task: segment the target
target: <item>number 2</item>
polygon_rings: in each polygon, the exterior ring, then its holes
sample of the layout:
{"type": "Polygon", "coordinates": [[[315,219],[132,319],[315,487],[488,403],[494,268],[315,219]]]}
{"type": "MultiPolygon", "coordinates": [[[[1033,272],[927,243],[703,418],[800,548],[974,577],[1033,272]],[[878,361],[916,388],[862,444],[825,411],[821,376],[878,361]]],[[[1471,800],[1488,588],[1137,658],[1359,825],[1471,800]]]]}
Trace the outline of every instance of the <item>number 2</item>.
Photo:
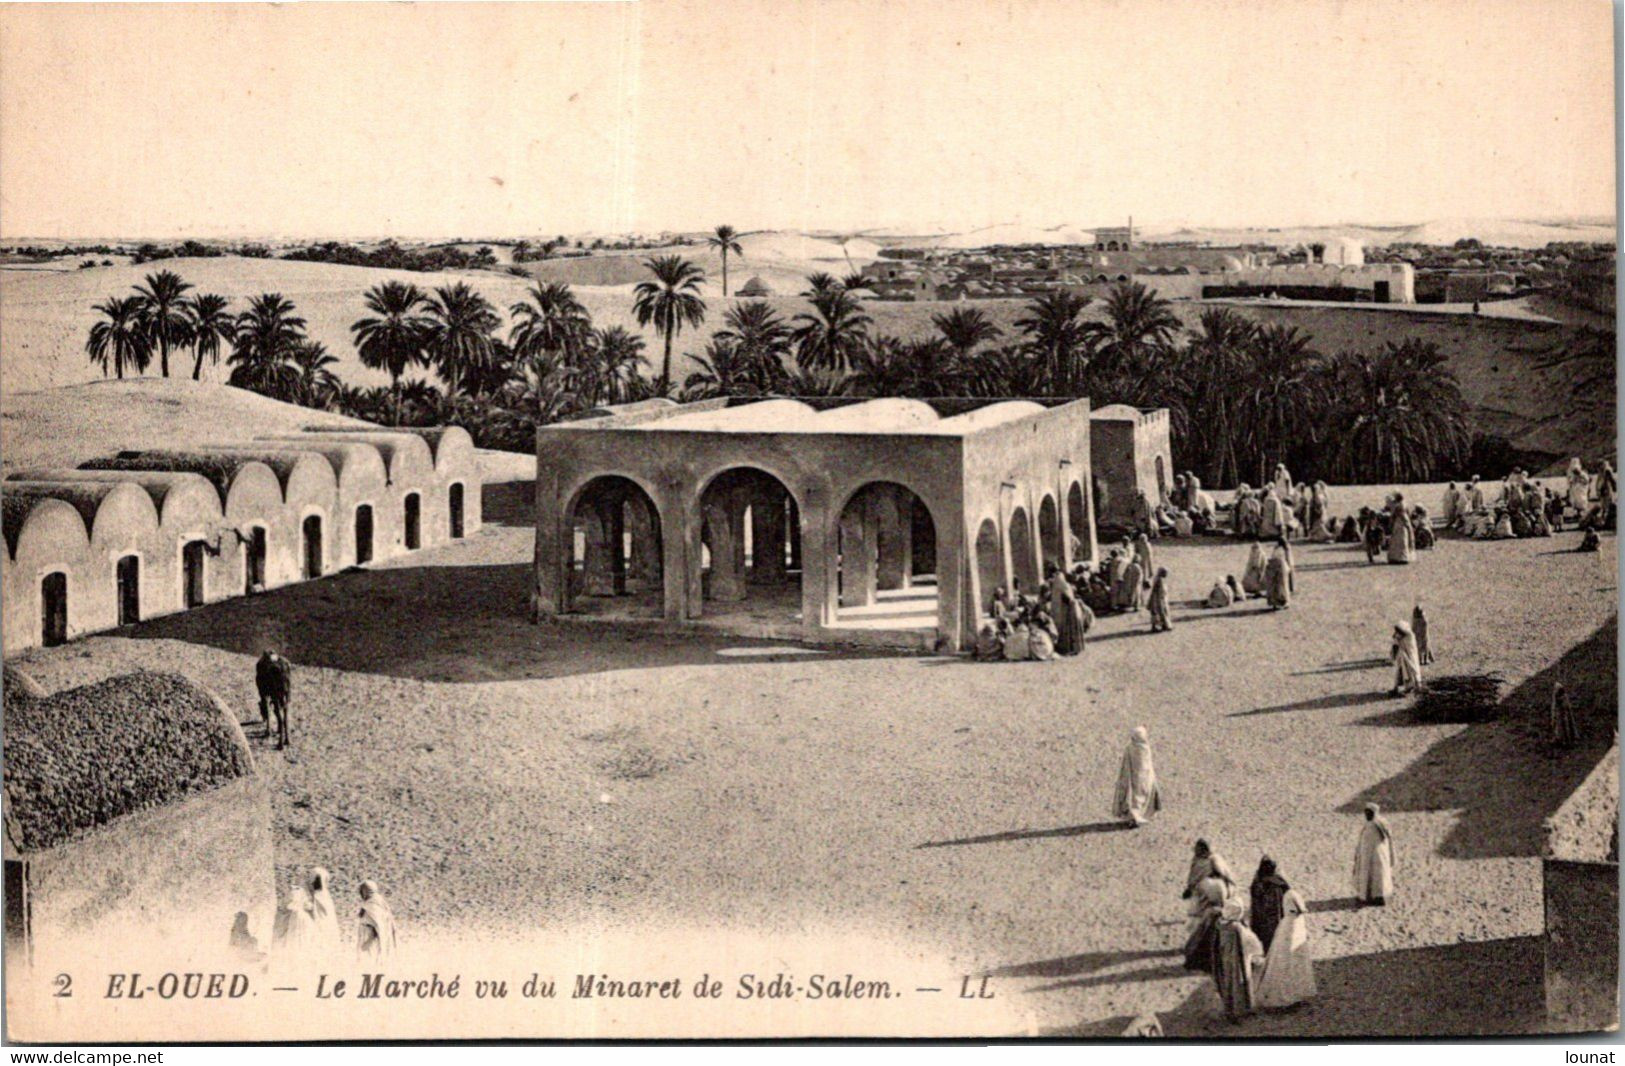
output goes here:
{"type": "Polygon", "coordinates": [[[72,977],[66,973],[58,973],[53,980],[53,984],[56,989],[54,996],[58,998],[72,998],[71,988],[72,984],[72,977]]]}

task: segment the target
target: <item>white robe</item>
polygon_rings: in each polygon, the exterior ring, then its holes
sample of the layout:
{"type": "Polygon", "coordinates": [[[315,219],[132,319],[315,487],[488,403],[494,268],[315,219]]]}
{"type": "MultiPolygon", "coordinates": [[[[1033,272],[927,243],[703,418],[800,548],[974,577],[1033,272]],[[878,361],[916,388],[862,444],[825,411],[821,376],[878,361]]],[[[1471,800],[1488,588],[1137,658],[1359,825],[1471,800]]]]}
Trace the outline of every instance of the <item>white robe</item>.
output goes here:
{"type": "Polygon", "coordinates": [[[311,902],[311,930],[310,941],[312,948],[317,954],[325,956],[337,949],[340,939],[339,925],[332,897],[327,887],[317,890],[312,890],[310,894],[311,902]]]}
{"type": "Polygon", "coordinates": [[[1396,632],[1391,648],[1391,657],[1396,668],[1395,688],[1403,690],[1415,689],[1421,685],[1422,676],[1419,649],[1415,635],[1407,629],[1403,634],[1396,632]]]}
{"type": "Polygon", "coordinates": [[[1355,896],[1363,902],[1391,896],[1393,891],[1392,872],[1393,867],[1392,844],[1388,834],[1372,820],[1367,820],[1363,825],[1357,845],[1353,873],[1353,887],[1355,896]]]}
{"type": "Polygon", "coordinates": [[[1278,1008],[1290,1006],[1314,997],[1317,991],[1307,925],[1307,908],[1301,895],[1294,889],[1288,889],[1283,898],[1283,916],[1275,931],[1265,962],[1264,972],[1255,993],[1255,1004],[1262,1008],[1278,1008]]]}
{"type": "Polygon", "coordinates": [[[1136,731],[1123,756],[1114,797],[1112,813],[1114,817],[1130,821],[1136,825],[1142,824],[1161,808],[1151,750],[1148,739],[1136,731]]]}
{"type": "Polygon", "coordinates": [[[380,897],[375,896],[362,904],[358,922],[356,939],[358,955],[365,961],[377,962],[389,960],[393,955],[396,947],[396,929],[391,909],[380,897]]]}

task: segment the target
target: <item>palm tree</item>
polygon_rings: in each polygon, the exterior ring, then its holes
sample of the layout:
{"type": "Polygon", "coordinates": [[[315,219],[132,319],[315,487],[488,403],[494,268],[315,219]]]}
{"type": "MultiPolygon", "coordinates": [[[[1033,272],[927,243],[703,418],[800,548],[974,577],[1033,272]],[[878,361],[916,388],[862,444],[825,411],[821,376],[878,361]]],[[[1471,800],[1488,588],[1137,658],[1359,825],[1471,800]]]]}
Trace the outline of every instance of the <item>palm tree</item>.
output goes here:
{"type": "Polygon", "coordinates": [[[703,354],[689,357],[699,369],[688,375],[683,386],[683,397],[686,402],[725,396],[758,395],[761,390],[753,372],[752,360],[739,344],[719,333],[710,339],[703,354]]]}
{"type": "Polygon", "coordinates": [[[558,355],[566,366],[577,366],[591,330],[591,317],[567,284],[559,283],[545,284],[538,282],[527,293],[527,300],[511,305],[510,312],[514,320],[510,333],[510,343],[517,359],[531,360],[546,354],[558,355]]]}
{"type": "Polygon", "coordinates": [[[786,374],[783,391],[785,395],[814,397],[842,395],[844,390],[844,379],[842,374],[817,368],[799,368],[786,374]]]}
{"type": "Polygon", "coordinates": [[[328,352],[324,344],[316,341],[306,341],[297,345],[291,357],[293,373],[293,397],[297,403],[311,408],[330,409],[336,401],[341,382],[330,368],[338,364],[339,360],[328,352]]]}
{"type": "Polygon", "coordinates": [[[743,251],[737,239],[738,235],[732,226],[720,224],[715,230],[713,235],[707,238],[707,243],[711,246],[719,249],[721,254],[722,294],[725,299],[728,295],[728,256],[730,251],[743,257],[743,251]]]}
{"type": "Polygon", "coordinates": [[[909,395],[918,379],[907,348],[900,338],[890,335],[867,336],[851,352],[851,372],[843,381],[843,391],[853,395],[873,397],[895,397],[909,395]]]}
{"type": "Polygon", "coordinates": [[[812,368],[843,373],[864,339],[872,319],[862,311],[857,300],[837,285],[817,292],[811,298],[813,313],[800,313],[793,318],[792,338],[796,347],[796,361],[802,369],[812,368]]]}
{"type": "Polygon", "coordinates": [[[732,342],[752,367],[751,378],[766,392],[782,386],[785,372],[784,362],[791,349],[791,329],[766,301],[750,301],[734,305],[724,315],[724,329],[717,332],[716,338],[732,342]]]}
{"type": "Polygon", "coordinates": [[[495,309],[484,296],[465,282],[458,282],[452,285],[439,287],[426,304],[426,352],[446,385],[447,395],[457,395],[464,374],[483,375],[495,358],[494,333],[503,324],[495,309]]]}
{"type": "Polygon", "coordinates": [[[1258,330],[1254,337],[1251,367],[1239,406],[1237,422],[1244,443],[1248,445],[1261,485],[1272,463],[1282,460],[1288,448],[1314,439],[1325,394],[1322,357],[1312,349],[1312,338],[1293,327],[1270,323],[1258,330]]]}
{"type": "Polygon", "coordinates": [[[1148,361],[1166,352],[1181,327],[1179,320],[1166,302],[1140,283],[1122,283],[1113,287],[1105,301],[1106,321],[1087,323],[1084,333],[1094,346],[1091,369],[1093,374],[1109,377],[1125,370],[1133,371],[1144,366],[1148,361]]]}
{"type": "Polygon", "coordinates": [[[598,394],[604,403],[626,403],[642,369],[647,363],[644,353],[645,341],[619,325],[593,331],[593,368],[598,394]]]}
{"type": "Polygon", "coordinates": [[[190,322],[189,332],[195,356],[193,379],[200,380],[202,364],[207,357],[213,366],[218,364],[221,341],[231,341],[235,328],[235,319],[228,311],[227,297],[217,294],[201,293],[190,300],[188,307],[190,322]]]}
{"type": "Polygon", "coordinates": [[[1256,334],[1256,326],[1228,307],[1205,309],[1200,318],[1200,331],[1185,349],[1182,360],[1191,417],[1189,448],[1198,458],[1193,459],[1191,469],[1200,469],[1209,486],[1234,484],[1241,479],[1241,464],[1237,446],[1239,405],[1247,381],[1256,334]]]}
{"type": "Polygon", "coordinates": [[[977,308],[957,308],[946,315],[940,314],[933,316],[932,322],[947,344],[953,348],[961,360],[969,359],[978,345],[995,340],[1002,335],[1002,330],[988,318],[985,312],[977,308]]]}
{"type": "Polygon", "coordinates": [[[427,302],[427,297],[417,286],[397,281],[389,281],[368,290],[364,297],[366,307],[374,314],[358,320],[350,326],[362,364],[370,368],[384,370],[390,374],[394,413],[398,417],[400,402],[400,378],[412,365],[427,366],[426,337],[429,321],[417,310],[427,302]]]}
{"type": "Polygon", "coordinates": [[[842,288],[850,290],[866,289],[869,284],[869,279],[860,272],[851,272],[842,277],[839,282],[842,288]]]}
{"type": "Polygon", "coordinates": [[[1333,360],[1329,369],[1338,442],[1332,464],[1340,481],[1379,483],[1429,481],[1442,466],[1459,461],[1465,455],[1470,439],[1467,420],[1468,405],[1448,362],[1435,345],[1412,338],[1398,344],[1389,341],[1375,356],[1347,352],[1333,360]]]}
{"type": "Polygon", "coordinates": [[[673,338],[686,325],[697,327],[704,321],[705,303],[698,294],[703,272],[691,262],[679,256],[673,255],[648,259],[644,264],[655,278],[641,282],[635,287],[633,308],[640,325],[647,326],[652,322],[664,337],[664,352],[661,372],[657,387],[663,395],[670,389],[670,369],[673,338]]]}
{"type": "Polygon", "coordinates": [[[143,302],[140,297],[112,298],[92,309],[105,317],[90,328],[85,351],[106,377],[110,365],[118,378],[123,379],[126,367],[142,373],[150,363],[151,352],[150,339],[143,317],[143,302]]]}
{"type": "Polygon", "coordinates": [[[136,285],[135,290],[143,305],[145,321],[151,337],[159,349],[162,376],[169,377],[168,355],[171,344],[186,344],[190,322],[184,293],[193,288],[172,271],[163,270],[146,276],[145,287],[136,285]]]}
{"type": "Polygon", "coordinates": [[[267,293],[253,298],[248,309],[238,316],[233,351],[227,361],[233,368],[227,384],[280,399],[287,399],[294,394],[298,372],[291,363],[299,347],[305,340],[305,320],[293,314],[297,308],[278,293],[267,293]]]}
{"type": "Polygon", "coordinates": [[[1023,344],[1008,344],[999,347],[983,349],[970,359],[962,368],[965,391],[972,395],[987,397],[1026,396],[1044,395],[1048,385],[1048,372],[1041,361],[1033,358],[1030,348],[1023,344]]]}
{"type": "Polygon", "coordinates": [[[1026,315],[1014,323],[1027,338],[1027,345],[1040,359],[1044,374],[1045,390],[1049,395],[1071,395],[1080,388],[1082,376],[1078,353],[1086,349],[1087,329],[1080,316],[1089,303],[1089,298],[1058,288],[1035,298],[1028,304],[1026,315]]]}
{"type": "Polygon", "coordinates": [[[844,288],[841,282],[829,273],[821,271],[808,275],[809,288],[800,294],[805,297],[815,297],[844,288]]]}

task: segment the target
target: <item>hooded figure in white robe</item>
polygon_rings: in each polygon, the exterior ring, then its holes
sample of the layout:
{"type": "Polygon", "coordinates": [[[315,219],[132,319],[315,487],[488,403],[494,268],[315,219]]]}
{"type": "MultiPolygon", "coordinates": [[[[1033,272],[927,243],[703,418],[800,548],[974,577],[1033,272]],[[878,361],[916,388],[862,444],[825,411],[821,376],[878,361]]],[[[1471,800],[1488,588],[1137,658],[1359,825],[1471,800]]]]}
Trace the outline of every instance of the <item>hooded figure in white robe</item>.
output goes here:
{"type": "Polygon", "coordinates": [[[1404,621],[1395,624],[1390,654],[1396,670],[1393,695],[1401,695],[1420,689],[1422,682],[1422,670],[1419,651],[1415,635],[1410,625],[1404,621]]]}
{"type": "Polygon", "coordinates": [[[1291,499],[1294,488],[1293,481],[1284,463],[1278,463],[1275,469],[1271,484],[1278,498],[1283,501],[1291,499]]]}
{"type": "Polygon", "coordinates": [[[1462,495],[1453,481],[1448,486],[1443,497],[1442,514],[1446,527],[1454,527],[1462,511],[1462,495]]]}
{"type": "Polygon", "coordinates": [[[1282,900],[1282,916],[1268,950],[1263,973],[1255,991],[1255,1005],[1260,1008],[1284,1008],[1312,998],[1316,995],[1317,989],[1307,924],[1307,905],[1296,889],[1288,889],[1282,900]]]}
{"type": "Polygon", "coordinates": [[[362,902],[359,914],[356,935],[357,953],[364,962],[379,963],[389,960],[394,954],[396,947],[396,928],[392,912],[375,881],[367,880],[358,887],[362,902]]]}
{"type": "Polygon", "coordinates": [[[1288,534],[1288,510],[1276,487],[1272,485],[1267,490],[1262,502],[1262,512],[1259,530],[1259,536],[1269,539],[1288,534]]]}
{"type": "Polygon", "coordinates": [[[312,945],[314,950],[323,955],[331,953],[338,945],[340,937],[338,920],[330,889],[330,875],[324,867],[311,868],[308,885],[311,904],[310,909],[312,921],[312,945]]]}
{"type": "Polygon", "coordinates": [[[1231,606],[1235,601],[1235,595],[1232,589],[1234,581],[1233,577],[1218,579],[1205,602],[1207,608],[1223,608],[1231,606]]]}
{"type": "Polygon", "coordinates": [[[1262,544],[1255,541],[1251,548],[1242,579],[1242,588],[1248,597],[1256,597],[1262,595],[1265,589],[1265,576],[1266,558],[1262,544]]]}
{"type": "Polygon", "coordinates": [[[1139,826],[1152,817],[1161,807],[1148,731],[1143,725],[1133,730],[1130,741],[1124,753],[1114,796],[1112,812],[1113,816],[1139,826]]]}
{"type": "Polygon", "coordinates": [[[1583,516],[1590,507],[1591,479],[1584,469],[1579,458],[1574,458],[1569,465],[1567,474],[1568,484],[1567,494],[1569,506],[1583,516]]]}
{"type": "Polygon", "coordinates": [[[1245,908],[1239,899],[1232,897],[1224,903],[1217,923],[1218,945],[1214,960],[1213,975],[1226,1018],[1234,1022],[1254,1012],[1255,1006],[1256,970],[1266,957],[1262,944],[1246,923],[1245,908]]]}
{"type": "Polygon", "coordinates": [[[291,887],[288,900],[278,911],[273,929],[273,950],[276,956],[297,962],[303,960],[309,953],[314,942],[315,934],[310,892],[304,884],[297,884],[291,887]]]}
{"type": "Polygon", "coordinates": [[[1474,475],[1467,489],[1467,498],[1470,511],[1480,511],[1485,509],[1485,499],[1483,489],[1479,482],[1479,478],[1474,475]]]}
{"type": "Polygon", "coordinates": [[[1362,903],[1383,905],[1393,890],[1392,874],[1394,864],[1391,833],[1376,804],[1367,804],[1364,809],[1365,820],[1356,847],[1353,870],[1353,887],[1356,898],[1362,903]]]}

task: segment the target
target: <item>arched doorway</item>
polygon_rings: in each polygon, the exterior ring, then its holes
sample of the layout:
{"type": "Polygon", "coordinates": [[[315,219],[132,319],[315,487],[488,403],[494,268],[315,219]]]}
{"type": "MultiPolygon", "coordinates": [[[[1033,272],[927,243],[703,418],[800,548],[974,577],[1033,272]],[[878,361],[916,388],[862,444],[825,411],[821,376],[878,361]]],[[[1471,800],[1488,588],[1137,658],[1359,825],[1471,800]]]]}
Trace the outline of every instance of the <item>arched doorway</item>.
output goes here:
{"type": "Polygon", "coordinates": [[[464,486],[460,481],[449,486],[449,518],[450,526],[449,531],[451,539],[461,539],[465,536],[464,515],[464,486]]]}
{"type": "Polygon", "coordinates": [[[68,631],[68,588],[66,572],[55,571],[44,575],[41,582],[41,604],[42,644],[48,648],[66,643],[68,631]]]}
{"type": "Polygon", "coordinates": [[[566,610],[633,617],[661,617],[664,606],[663,545],[659,511],[647,492],[633,480],[616,474],[594,478],[579,490],[567,515],[569,534],[566,540],[566,610]]]}
{"type": "Polygon", "coordinates": [[[264,589],[266,580],[266,568],[268,549],[267,532],[265,526],[255,526],[250,529],[249,534],[244,543],[244,554],[245,594],[251,594],[264,589]]]}
{"type": "Polygon", "coordinates": [[[356,507],[354,524],[355,548],[355,562],[359,565],[370,562],[373,557],[373,508],[366,503],[356,507]]]}
{"type": "Polygon", "coordinates": [[[1067,491],[1067,510],[1068,522],[1072,540],[1071,555],[1074,564],[1085,559],[1089,550],[1090,519],[1088,512],[1086,499],[1079,482],[1073,481],[1067,491]]]}
{"type": "Polygon", "coordinates": [[[403,501],[404,535],[404,542],[406,550],[417,550],[421,545],[421,497],[417,492],[406,494],[403,501]]]}
{"type": "Polygon", "coordinates": [[[835,572],[838,592],[835,625],[903,629],[934,628],[937,622],[936,532],[929,510],[912,490],[896,482],[872,482],[859,487],[846,501],[838,517],[835,572]],[[916,528],[923,528],[926,536],[916,538],[916,528]]]}
{"type": "Polygon", "coordinates": [[[989,616],[995,591],[1004,585],[1005,581],[1001,547],[997,528],[992,518],[983,520],[979,527],[974,546],[976,572],[978,577],[979,612],[982,617],[989,616]]]}
{"type": "Polygon", "coordinates": [[[799,510],[787,486],[775,476],[756,467],[736,467],[718,474],[706,486],[700,496],[701,529],[700,584],[705,616],[746,610],[728,606],[751,600],[750,616],[799,621],[802,611],[800,571],[799,510]]]}
{"type": "Polygon", "coordinates": [[[1064,556],[1059,511],[1054,497],[1046,494],[1041,503],[1039,511],[1039,538],[1043,562],[1047,565],[1052,564],[1059,568],[1064,568],[1064,556]]]}
{"type": "Polygon", "coordinates": [[[1011,567],[1013,578],[1023,594],[1036,593],[1040,578],[1038,571],[1031,524],[1026,511],[1018,505],[1012,512],[1009,523],[1009,540],[1011,556],[1011,567]]]}
{"type": "Polygon", "coordinates": [[[140,621],[140,558],[134,555],[128,555],[117,559],[115,575],[118,621],[119,626],[130,625],[140,621]]]}
{"type": "Polygon", "coordinates": [[[182,553],[183,589],[183,605],[188,609],[203,606],[206,601],[206,557],[207,543],[202,540],[192,540],[183,545],[182,553]]]}
{"type": "Polygon", "coordinates": [[[303,560],[303,576],[307,581],[322,576],[324,569],[324,560],[322,522],[321,516],[312,514],[306,517],[302,524],[303,560]]]}

